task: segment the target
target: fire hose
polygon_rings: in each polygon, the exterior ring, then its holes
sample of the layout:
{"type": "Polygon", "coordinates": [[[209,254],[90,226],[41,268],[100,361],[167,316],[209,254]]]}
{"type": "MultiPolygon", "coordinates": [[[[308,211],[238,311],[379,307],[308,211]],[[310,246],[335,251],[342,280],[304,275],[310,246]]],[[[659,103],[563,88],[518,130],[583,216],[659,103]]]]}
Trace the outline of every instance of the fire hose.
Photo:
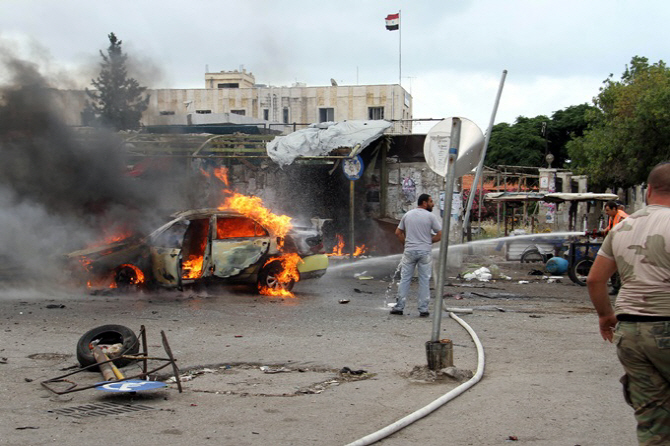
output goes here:
{"type": "Polygon", "coordinates": [[[480,381],[483,375],[485,362],[483,347],[477,335],[469,325],[452,312],[448,315],[461,325],[471,336],[477,348],[478,362],[476,373],[471,379],[448,392],[428,405],[381,429],[349,444],[346,446],[358,446],[369,445],[381,440],[417,421],[463,393],[475,384],[480,381]]]}

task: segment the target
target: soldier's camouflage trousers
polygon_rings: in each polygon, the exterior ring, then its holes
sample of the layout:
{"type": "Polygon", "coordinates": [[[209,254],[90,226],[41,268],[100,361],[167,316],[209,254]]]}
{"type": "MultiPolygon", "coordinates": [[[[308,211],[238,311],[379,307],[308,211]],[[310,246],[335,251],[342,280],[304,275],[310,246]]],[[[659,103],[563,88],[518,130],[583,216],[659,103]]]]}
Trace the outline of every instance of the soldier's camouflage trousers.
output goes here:
{"type": "Polygon", "coordinates": [[[626,374],[621,380],[624,387],[624,394],[627,403],[635,409],[635,416],[638,424],[637,433],[639,444],[645,446],[670,445],[670,322],[622,322],[617,323],[614,339],[619,359],[623,366],[626,374]]]}

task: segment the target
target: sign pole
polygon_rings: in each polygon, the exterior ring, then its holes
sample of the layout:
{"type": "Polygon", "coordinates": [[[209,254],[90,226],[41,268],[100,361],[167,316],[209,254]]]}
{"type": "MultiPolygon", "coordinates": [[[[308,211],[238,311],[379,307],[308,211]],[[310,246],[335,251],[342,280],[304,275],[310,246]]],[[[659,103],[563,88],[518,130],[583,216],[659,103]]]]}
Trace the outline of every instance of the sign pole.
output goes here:
{"type": "Polygon", "coordinates": [[[449,241],[451,213],[455,175],[455,163],[458,157],[460,143],[461,125],[461,118],[453,118],[449,149],[447,161],[447,172],[445,178],[445,207],[443,215],[442,232],[439,251],[438,274],[434,311],[433,324],[433,328],[431,340],[434,343],[439,341],[443,304],[443,291],[445,279],[449,241]]]}
{"type": "MultiPolygon", "coordinates": [[[[489,124],[485,137],[484,145],[473,182],[470,190],[464,219],[464,223],[468,231],[468,241],[470,241],[471,230],[470,215],[473,202],[477,189],[480,177],[482,177],[482,185],[480,193],[479,205],[480,213],[481,215],[481,207],[483,200],[483,168],[487,150],[500,100],[507,73],[507,70],[503,70],[502,76],[500,82],[489,124]]],[[[461,244],[463,241],[464,231],[461,231],[461,244]]]]}
{"type": "Polygon", "coordinates": [[[354,189],[355,181],[350,179],[350,224],[349,222],[350,230],[350,260],[354,258],[355,243],[354,230],[354,189]]]}

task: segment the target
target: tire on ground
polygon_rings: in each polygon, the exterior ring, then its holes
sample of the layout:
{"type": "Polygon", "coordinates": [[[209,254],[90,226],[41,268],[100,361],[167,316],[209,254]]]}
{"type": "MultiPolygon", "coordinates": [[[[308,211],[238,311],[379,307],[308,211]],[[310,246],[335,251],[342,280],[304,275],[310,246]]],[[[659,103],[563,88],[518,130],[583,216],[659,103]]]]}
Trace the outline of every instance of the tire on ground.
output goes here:
{"type": "Polygon", "coordinates": [[[575,283],[582,286],[586,286],[586,277],[587,277],[591,267],[593,264],[593,259],[589,258],[583,258],[577,262],[568,269],[568,274],[571,280],[575,283]]]}
{"type": "MultiPolygon", "coordinates": [[[[86,332],[79,340],[77,344],[76,351],[77,359],[81,367],[85,367],[97,363],[89,346],[92,341],[99,340],[99,344],[113,344],[122,343],[122,355],[136,355],[139,351],[139,343],[137,337],[133,331],[126,327],[121,325],[110,324],[97,327],[86,332]]],[[[117,358],[112,362],[118,367],[122,367],[133,361],[125,358],[117,358]]],[[[86,370],[94,371],[98,371],[98,367],[92,367],[86,370]]]]}

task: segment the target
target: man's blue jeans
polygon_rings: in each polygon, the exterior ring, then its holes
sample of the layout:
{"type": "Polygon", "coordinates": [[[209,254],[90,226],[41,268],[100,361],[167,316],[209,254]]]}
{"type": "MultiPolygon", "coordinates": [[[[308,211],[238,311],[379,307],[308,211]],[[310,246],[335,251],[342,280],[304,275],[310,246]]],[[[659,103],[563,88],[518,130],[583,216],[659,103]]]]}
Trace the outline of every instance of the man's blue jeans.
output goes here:
{"type": "Polygon", "coordinates": [[[419,291],[418,300],[418,312],[423,313],[428,312],[430,297],[430,290],[429,285],[432,269],[432,256],[430,251],[404,251],[401,263],[401,279],[398,288],[397,302],[393,309],[402,311],[404,309],[415,267],[418,268],[419,291]]]}

